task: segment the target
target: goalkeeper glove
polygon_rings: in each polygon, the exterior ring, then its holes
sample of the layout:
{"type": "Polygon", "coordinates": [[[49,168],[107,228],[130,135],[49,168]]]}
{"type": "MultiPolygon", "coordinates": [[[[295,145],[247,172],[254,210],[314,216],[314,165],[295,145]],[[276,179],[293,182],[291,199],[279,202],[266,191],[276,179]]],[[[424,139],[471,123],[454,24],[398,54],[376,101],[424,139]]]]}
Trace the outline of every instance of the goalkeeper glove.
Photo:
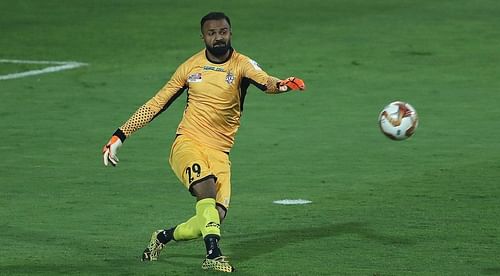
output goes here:
{"type": "Polygon", "coordinates": [[[279,82],[278,83],[278,87],[281,92],[285,92],[291,90],[305,90],[306,88],[305,84],[303,80],[295,77],[290,77],[286,79],[279,82]]]}
{"type": "Polygon", "coordinates": [[[104,165],[107,166],[110,164],[113,166],[116,166],[119,160],[117,156],[117,152],[120,147],[123,143],[124,138],[122,140],[120,136],[126,136],[124,135],[119,135],[122,134],[121,130],[117,130],[115,133],[104,147],[103,147],[102,151],[103,155],[104,165]],[[119,132],[121,133],[116,133],[119,132]]]}

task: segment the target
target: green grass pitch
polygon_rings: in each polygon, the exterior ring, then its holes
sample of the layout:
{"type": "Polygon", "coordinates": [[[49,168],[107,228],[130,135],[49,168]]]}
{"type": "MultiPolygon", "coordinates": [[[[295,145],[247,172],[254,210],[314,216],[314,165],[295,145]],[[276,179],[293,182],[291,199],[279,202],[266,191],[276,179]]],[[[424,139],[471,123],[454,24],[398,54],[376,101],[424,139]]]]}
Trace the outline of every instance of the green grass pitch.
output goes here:
{"type": "MultiPolygon", "coordinates": [[[[139,258],[153,230],[182,222],[194,213],[194,200],[172,173],[167,161],[170,146],[185,103],[183,95],[164,114],[126,141],[119,154],[121,162],[118,168],[104,168],[100,150],[114,130],[163,85],[181,62],[203,47],[199,34],[199,19],[209,11],[226,11],[233,23],[233,47],[258,61],[268,73],[282,78],[296,75],[306,80],[308,92],[269,96],[252,87],[248,94],[241,126],[232,155],[233,202],[223,227],[221,246],[241,275],[500,275],[500,77],[500,3],[492,0],[449,0],[439,1],[377,0],[199,1],[119,0],[107,1],[7,0],[0,1],[0,59],[85,62],[89,65],[75,69],[0,81],[0,275],[200,275],[205,250],[201,240],[172,244],[156,263],[140,263],[139,258]],[[377,115],[392,100],[408,101],[419,111],[420,125],[413,138],[398,143],[387,139],[378,130],[377,115]],[[274,205],[274,199],[310,199],[312,204],[295,206],[274,205]]],[[[39,69],[41,65],[0,63],[0,75],[39,69]]]]}

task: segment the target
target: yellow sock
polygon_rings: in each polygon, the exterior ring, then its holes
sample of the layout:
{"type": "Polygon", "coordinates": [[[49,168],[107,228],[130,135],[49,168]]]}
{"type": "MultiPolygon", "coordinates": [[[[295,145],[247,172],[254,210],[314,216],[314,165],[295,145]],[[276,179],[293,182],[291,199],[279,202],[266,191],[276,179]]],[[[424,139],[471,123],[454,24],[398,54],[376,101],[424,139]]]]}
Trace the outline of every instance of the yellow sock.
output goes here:
{"type": "Polygon", "coordinates": [[[206,198],[197,202],[196,207],[196,215],[198,222],[199,228],[203,237],[204,237],[210,234],[220,236],[220,221],[219,214],[216,208],[216,203],[215,199],[211,198],[206,198]]]}
{"type": "Polygon", "coordinates": [[[201,233],[199,225],[197,216],[195,215],[185,222],[178,225],[177,226],[173,234],[174,240],[178,241],[185,240],[189,240],[197,238],[201,236],[201,233]]]}

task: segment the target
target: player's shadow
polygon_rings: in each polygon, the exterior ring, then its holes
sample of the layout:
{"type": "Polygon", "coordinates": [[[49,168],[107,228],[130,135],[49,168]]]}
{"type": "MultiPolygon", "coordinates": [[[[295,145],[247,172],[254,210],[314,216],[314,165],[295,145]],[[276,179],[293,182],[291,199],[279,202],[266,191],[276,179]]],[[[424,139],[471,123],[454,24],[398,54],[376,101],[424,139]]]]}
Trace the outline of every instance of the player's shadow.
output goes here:
{"type": "Polygon", "coordinates": [[[235,239],[238,241],[233,241],[229,246],[234,256],[238,256],[239,260],[247,260],[257,256],[271,252],[292,244],[300,243],[304,241],[342,235],[357,235],[365,239],[372,240],[385,244],[396,244],[411,245],[416,242],[406,238],[379,234],[375,231],[367,227],[367,224],[358,222],[350,222],[348,223],[334,224],[301,228],[295,229],[288,229],[279,231],[271,230],[261,233],[249,233],[242,235],[226,235],[231,240],[235,239]]]}

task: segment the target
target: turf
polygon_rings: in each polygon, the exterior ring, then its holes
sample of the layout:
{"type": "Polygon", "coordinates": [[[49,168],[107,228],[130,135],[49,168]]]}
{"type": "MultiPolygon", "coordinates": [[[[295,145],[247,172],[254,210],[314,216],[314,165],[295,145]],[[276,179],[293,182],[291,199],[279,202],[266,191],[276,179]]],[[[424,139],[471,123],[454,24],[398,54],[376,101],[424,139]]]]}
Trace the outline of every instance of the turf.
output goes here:
{"type": "MultiPolygon", "coordinates": [[[[166,158],[186,100],[181,97],[162,116],[127,140],[120,152],[120,166],[113,169],[102,166],[100,149],[115,129],[166,82],[178,64],[203,47],[199,34],[199,19],[210,10],[224,10],[233,20],[233,47],[257,60],[267,72],[279,77],[299,76],[306,80],[308,92],[274,96],[265,95],[253,87],[249,92],[236,145],[231,153],[233,193],[231,208],[223,228],[222,250],[230,256],[240,275],[500,275],[499,137],[500,37],[500,3],[486,0],[406,1],[319,1],[152,1],[62,1],[6,0],[0,2],[0,59],[71,61],[85,62],[90,66],[48,74],[0,81],[0,275],[199,275],[204,249],[200,240],[173,244],[156,264],[137,261],[153,230],[179,223],[192,215],[195,203],[170,170],[166,158]],[[401,143],[388,140],[379,131],[375,120],[383,106],[394,100],[407,100],[418,110],[421,122],[414,137],[401,143]],[[312,204],[300,206],[277,206],[272,201],[286,198],[311,200],[312,204]]],[[[40,67],[0,63],[1,75],[40,67]]]]}

